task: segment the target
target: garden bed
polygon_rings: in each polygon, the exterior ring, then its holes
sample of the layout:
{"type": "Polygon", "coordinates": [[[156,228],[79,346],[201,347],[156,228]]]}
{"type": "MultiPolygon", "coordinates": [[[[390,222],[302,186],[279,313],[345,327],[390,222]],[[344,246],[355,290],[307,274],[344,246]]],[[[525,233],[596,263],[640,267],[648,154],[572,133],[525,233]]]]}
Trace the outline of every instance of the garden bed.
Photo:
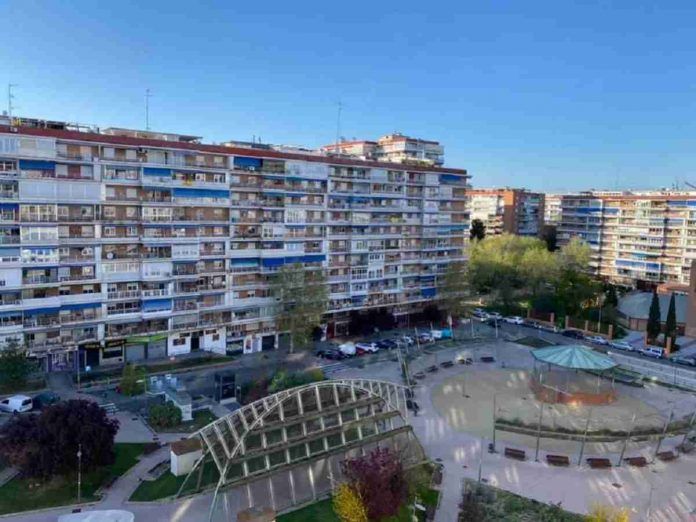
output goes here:
{"type": "Polygon", "coordinates": [[[159,433],[192,433],[198,430],[216,420],[218,419],[209,409],[204,409],[193,412],[193,421],[183,422],[175,426],[164,428],[153,427],[154,430],[159,433]]]}
{"type": "MultiPolygon", "coordinates": [[[[186,479],[186,475],[177,477],[172,474],[168,468],[156,480],[143,480],[130,497],[129,501],[139,501],[144,502],[157,501],[175,496],[186,479]]],[[[201,490],[213,485],[219,480],[219,474],[215,465],[212,461],[208,461],[204,465],[203,475],[201,481],[201,490]]],[[[192,494],[197,492],[198,470],[195,470],[189,479],[184,490],[182,491],[182,495],[192,494]]]]}

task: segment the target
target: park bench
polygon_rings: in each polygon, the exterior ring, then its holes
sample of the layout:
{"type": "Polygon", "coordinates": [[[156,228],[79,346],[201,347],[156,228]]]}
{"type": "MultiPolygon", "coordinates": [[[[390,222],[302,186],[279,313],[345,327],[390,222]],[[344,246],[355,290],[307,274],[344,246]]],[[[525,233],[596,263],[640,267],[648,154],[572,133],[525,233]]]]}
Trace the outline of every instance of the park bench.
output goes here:
{"type": "Polygon", "coordinates": [[[495,357],[491,356],[483,356],[480,358],[481,362],[487,363],[491,363],[495,362],[495,357]]]}
{"type": "Polygon", "coordinates": [[[671,461],[677,459],[677,454],[674,452],[670,450],[667,451],[657,452],[657,458],[664,462],[671,461]]]}
{"type": "Polygon", "coordinates": [[[459,358],[458,361],[461,364],[468,365],[473,363],[473,359],[469,357],[461,357],[463,358],[459,358]]]}
{"type": "Polygon", "coordinates": [[[603,469],[612,467],[611,461],[607,458],[591,458],[586,459],[589,466],[594,469],[603,469]]]}
{"type": "Polygon", "coordinates": [[[416,379],[421,380],[425,378],[425,376],[424,372],[418,372],[413,375],[413,377],[416,379]]]}
{"type": "Polygon", "coordinates": [[[504,453],[505,457],[511,458],[522,461],[526,460],[526,455],[525,451],[517,449],[506,447],[504,453]]]}
{"type": "Polygon", "coordinates": [[[436,365],[432,365],[426,369],[427,372],[432,373],[436,372],[438,371],[438,367],[436,365]]]}
{"type": "Polygon", "coordinates": [[[564,455],[554,455],[548,454],[546,458],[548,464],[556,466],[569,466],[570,462],[569,457],[564,455]]]}
{"type": "Polygon", "coordinates": [[[451,361],[445,361],[440,364],[440,366],[443,368],[448,368],[453,366],[455,364],[451,361]]]}
{"type": "Polygon", "coordinates": [[[624,460],[628,465],[636,467],[644,467],[647,465],[647,461],[645,457],[641,456],[636,456],[638,457],[629,457],[624,459],[624,460]]]}

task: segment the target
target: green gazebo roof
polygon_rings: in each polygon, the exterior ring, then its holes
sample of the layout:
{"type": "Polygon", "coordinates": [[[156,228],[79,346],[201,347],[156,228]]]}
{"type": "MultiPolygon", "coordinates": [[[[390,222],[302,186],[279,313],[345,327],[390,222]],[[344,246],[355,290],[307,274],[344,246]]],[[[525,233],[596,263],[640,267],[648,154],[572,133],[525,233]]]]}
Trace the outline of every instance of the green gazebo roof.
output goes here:
{"type": "Polygon", "coordinates": [[[536,349],[531,352],[536,360],[557,366],[570,369],[593,370],[602,371],[610,369],[618,365],[612,359],[605,355],[599,353],[583,345],[562,345],[536,349]]]}

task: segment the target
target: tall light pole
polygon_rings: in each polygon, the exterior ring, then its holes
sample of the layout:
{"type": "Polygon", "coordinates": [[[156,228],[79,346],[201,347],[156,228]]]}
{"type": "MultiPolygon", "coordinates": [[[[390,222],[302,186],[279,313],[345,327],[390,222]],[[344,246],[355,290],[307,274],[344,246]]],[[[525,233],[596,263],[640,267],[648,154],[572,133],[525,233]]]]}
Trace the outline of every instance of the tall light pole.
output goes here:
{"type": "Polygon", "coordinates": [[[77,503],[80,504],[81,502],[81,467],[82,451],[82,447],[81,442],[78,446],[77,459],[78,457],[78,465],[77,486],[78,490],[77,491],[77,503]]]}

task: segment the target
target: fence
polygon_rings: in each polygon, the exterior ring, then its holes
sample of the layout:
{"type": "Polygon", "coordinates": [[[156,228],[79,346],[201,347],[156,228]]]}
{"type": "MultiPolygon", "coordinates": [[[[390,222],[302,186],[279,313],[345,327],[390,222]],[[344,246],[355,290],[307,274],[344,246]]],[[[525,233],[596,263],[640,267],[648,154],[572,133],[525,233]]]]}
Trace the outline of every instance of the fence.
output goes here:
{"type": "Polygon", "coordinates": [[[696,390],[696,371],[686,368],[679,367],[675,365],[665,364],[618,353],[612,351],[608,353],[621,367],[639,373],[645,377],[659,381],[666,384],[679,386],[693,390],[696,390]]]}

